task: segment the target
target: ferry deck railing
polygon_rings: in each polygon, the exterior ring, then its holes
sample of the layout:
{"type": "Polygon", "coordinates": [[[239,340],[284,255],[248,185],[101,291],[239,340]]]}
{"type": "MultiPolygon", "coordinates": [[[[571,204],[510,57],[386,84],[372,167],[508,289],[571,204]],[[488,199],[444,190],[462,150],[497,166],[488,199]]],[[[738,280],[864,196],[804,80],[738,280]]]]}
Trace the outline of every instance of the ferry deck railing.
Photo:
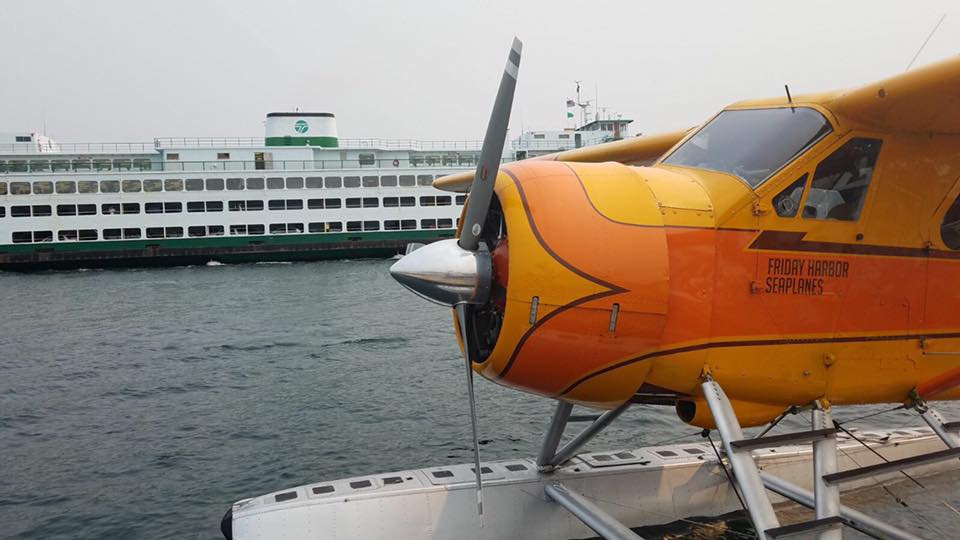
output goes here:
{"type": "MultiPolygon", "coordinates": [[[[0,174],[39,174],[121,172],[251,172],[290,171],[319,171],[349,169],[377,169],[382,175],[384,170],[395,170],[426,168],[474,168],[477,164],[474,156],[461,156],[460,159],[390,159],[350,160],[336,159],[314,160],[275,160],[253,161],[227,160],[205,161],[164,161],[119,159],[89,160],[0,160],[0,174]]],[[[500,162],[507,163],[516,160],[504,157],[500,162]]]]}

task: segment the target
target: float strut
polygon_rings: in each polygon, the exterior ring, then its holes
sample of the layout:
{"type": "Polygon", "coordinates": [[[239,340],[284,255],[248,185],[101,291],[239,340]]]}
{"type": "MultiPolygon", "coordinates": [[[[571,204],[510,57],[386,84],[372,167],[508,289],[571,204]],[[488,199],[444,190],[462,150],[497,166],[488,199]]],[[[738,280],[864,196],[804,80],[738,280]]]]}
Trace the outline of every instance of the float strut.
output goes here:
{"type": "Polygon", "coordinates": [[[550,461],[555,455],[571,413],[573,405],[558,399],[556,408],[553,415],[549,429],[545,436],[540,453],[536,462],[539,469],[544,470],[551,470],[550,461]]]}
{"type": "Polygon", "coordinates": [[[642,540],[642,538],[627,527],[605,512],[583,496],[568,489],[559,482],[545,484],[544,491],[548,498],[557,503],[570,512],[578,519],[604,539],[609,540],[642,540]]]}
{"type": "Polygon", "coordinates": [[[930,408],[924,401],[920,400],[915,402],[914,406],[921,416],[921,417],[947,446],[951,448],[956,448],[960,447],[960,436],[957,431],[960,426],[957,422],[948,422],[935,410],[930,408]]]}
{"type": "Polygon", "coordinates": [[[537,463],[540,472],[548,472],[561,465],[573,457],[583,446],[604,429],[630,406],[632,402],[628,401],[617,408],[604,413],[562,448],[548,457],[548,450],[554,450],[559,442],[559,438],[562,433],[562,429],[553,429],[561,425],[565,426],[566,421],[569,417],[569,410],[561,407],[564,402],[559,403],[556,411],[537,463]]]}
{"type": "Polygon", "coordinates": [[[766,530],[777,529],[780,525],[766,492],[754,459],[749,449],[740,449],[732,446],[731,442],[744,440],[744,436],[731,404],[720,386],[710,378],[702,382],[702,389],[723,443],[729,461],[733,469],[736,486],[740,488],[747,511],[760,540],[767,540],[768,536],[766,530]]]}

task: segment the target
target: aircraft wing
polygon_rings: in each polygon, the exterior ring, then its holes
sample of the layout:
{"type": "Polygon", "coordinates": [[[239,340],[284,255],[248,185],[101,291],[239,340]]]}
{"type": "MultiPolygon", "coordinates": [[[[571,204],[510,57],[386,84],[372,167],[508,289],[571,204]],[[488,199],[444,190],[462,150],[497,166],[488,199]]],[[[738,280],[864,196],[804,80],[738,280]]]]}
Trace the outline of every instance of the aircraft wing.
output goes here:
{"type": "MultiPolygon", "coordinates": [[[[690,130],[684,130],[654,135],[642,136],[601,144],[574,149],[536,157],[530,160],[545,160],[579,162],[606,162],[613,161],[631,165],[645,165],[655,161],[684,137],[690,130]]],[[[457,192],[467,192],[476,171],[470,170],[438,178],[433,182],[433,186],[442,190],[457,192]]]]}
{"type": "Polygon", "coordinates": [[[826,104],[835,113],[880,129],[911,132],[956,134],[960,133],[960,55],[946,60],[911,70],[896,76],[843,93],[826,104]]]}

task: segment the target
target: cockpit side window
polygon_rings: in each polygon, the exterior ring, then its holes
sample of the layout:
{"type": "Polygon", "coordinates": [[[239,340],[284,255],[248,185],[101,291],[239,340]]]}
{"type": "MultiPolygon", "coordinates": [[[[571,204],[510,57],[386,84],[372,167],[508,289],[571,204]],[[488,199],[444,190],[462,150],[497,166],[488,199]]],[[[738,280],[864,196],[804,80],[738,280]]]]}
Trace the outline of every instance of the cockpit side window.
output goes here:
{"type": "Polygon", "coordinates": [[[942,239],[944,243],[949,249],[956,250],[960,250],[960,196],[958,196],[946,213],[942,222],[940,230],[942,239]]]}
{"type": "Polygon", "coordinates": [[[853,138],[818,164],[812,182],[803,212],[803,218],[854,221],[859,219],[882,143],[880,139],[860,138],[853,138]]]}
{"type": "Polygon", "coordinates": [[[799,209],[808,175],[805,174],[778,194],[773,199],[773,205],[778,216],[783,217],[795,217],[799,209]]]}

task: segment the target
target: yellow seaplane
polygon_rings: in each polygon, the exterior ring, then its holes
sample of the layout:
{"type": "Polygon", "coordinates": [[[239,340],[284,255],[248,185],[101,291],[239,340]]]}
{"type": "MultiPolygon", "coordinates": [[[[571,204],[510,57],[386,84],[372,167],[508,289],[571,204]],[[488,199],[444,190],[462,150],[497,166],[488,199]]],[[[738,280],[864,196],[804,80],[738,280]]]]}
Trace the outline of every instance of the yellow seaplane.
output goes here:
{"type": "MultiPolygon", "coordinates": [[[[837,472],[834,406],[893,403],[915,408],[950,448],[884,467],[898,468],[960,457],[960,424],[944,421],[926,402],[960,398],[960,125],[960,58],[954,58],[849,90],[774,98],[733,103],[695,129],[618,141],[501,165],[500,159],[520,61],[521,42],[513,42],[476,171],[437,179],[436,188],[470,193],[456,238],[431,244],[410,253],[390,268],[398,282],[429,300],[452,307],[457,338],[464,355],[473,411],[472,373],[506,386],[559,401],[538,465],[546,472],[571,454],[554,453],[573,404],[608,410],[586,432],[598,432],[632,402],[673,405],[681,421],[718,432],[747,511],[761,539],[801,531],[839,539],[841,523],[868,529],[884,526],[839,504],[837,483],[877,470],[837,472]],[[798,441],[813,442],[816,492],[807,494],[817,518],[788,531],[779,523],[764,488],[782,493],[757,467],[751,450],[798,441]],[[741,428],[769,424],[796,410],[812,411],[810,431],[746,440],[741,428]]],[[[627,537],[614,520],[575,495],[557,488],[547,492],[605,538],[627,537]]],[[[479,488],[482,472],[478,456],[474,471],[479,488]]]]}

